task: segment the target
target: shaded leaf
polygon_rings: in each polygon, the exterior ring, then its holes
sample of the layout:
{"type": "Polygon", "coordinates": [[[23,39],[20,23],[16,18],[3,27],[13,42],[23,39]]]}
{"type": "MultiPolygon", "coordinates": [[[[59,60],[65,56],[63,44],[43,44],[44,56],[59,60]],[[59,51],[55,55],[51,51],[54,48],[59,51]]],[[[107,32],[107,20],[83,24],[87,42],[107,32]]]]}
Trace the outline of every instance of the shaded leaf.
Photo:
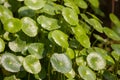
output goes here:
{"type": "Polygon", "coordinates": [[[117,52],[118,55],[120,55],[120,44],[111,44],[112,49],[116,52],[117,52]]]}
{"type": "Polygon", "coordinates": [[[88,0],[93,7],[98,8],[99,6],[99,0],[88,0]]]}
{"type": "Polygon", "coordinates": [[[20,7],[18,10],[19,15],[23,17],[27,16],[25,17],[31,17],[35,16],[35,11],[31,9],[26,6],[22,6],[24,7],[20,7]]]}

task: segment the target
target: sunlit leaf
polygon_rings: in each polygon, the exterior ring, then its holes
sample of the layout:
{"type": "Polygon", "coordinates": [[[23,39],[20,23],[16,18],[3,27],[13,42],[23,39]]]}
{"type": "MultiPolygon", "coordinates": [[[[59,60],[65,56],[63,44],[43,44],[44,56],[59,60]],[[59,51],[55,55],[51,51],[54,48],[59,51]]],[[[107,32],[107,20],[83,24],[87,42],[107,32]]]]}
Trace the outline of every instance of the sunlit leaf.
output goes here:
{"type": "Polygon", "coordinates": [[[0,0],[0,4],[3,4],[5,1],[6,0],[0,0]]]}
{"type": "Polygon", "coordinates": [[[94,53],[90,53],[87,57],[87,62],[89,66],[90,67],[94,70],[99,70],[104,69],[106,65],[106,61],[105,60],[102,56],[97,53],[93,52],[94,53]]]}
{"type": "Polygon", "coordinates": [[[70,25],[74,25],[78,24],[78,16],[76,12],[75,12],[70,8],[63,8],[62,13],[62,14],[64,18],[70,25]]]}
{"type": "Polygon", "coordinates": [[[0,5],[0,18],[3,24],[6,20],[7,20],[14,17],[13,16],[13,15],[11,11],[7,8],[2,5],[0,5]]]}
{"type": "Polygon", "coordinates": [[[86,17],[88,16],[82,13],[80,15],[84,20],[86,22],[91,25],[92,25],[88,17],[86,17]]]}
{"type": "Polygon", "coordinates": [[[92,18],[90,19],[89,19],[91,23],[91,24],[95,30],[96,30],[101,33],[103,32],[103,28],[99,21],[95,20],[97,19],[92,18]]]}
{"type": "Polygon", "coordinates": [[[39,73],[41,70],[41,65],[39,61],[39,59],[36,59],[38,58],[33,55],[29,55],[25,57],[23,62],[23,66],[26,71],[30,73],[35,74],[39,73]]]}
{"type": "Polygon", "coordinates": [[[69,46],[67,39],[68,41],[68,35],[67,35],[61,31],[59,30],[55,30],[51,32],[50,32],[48,36],[50,38],[48,39],[53,39],[55,43],[64,48],[68,48],[69,46]]]}
{"type": "Polygon", "coordinates": [[[41,24],[41,27],[47,30],[52,30],[60,28],[60,26],[58,24],[58,20],[53,18],[50,18],[42,15],[38,17],[37,20],[38,23],[41,24]]]}
{"type": "Polygon", "coordinates": [[[35,56],[39,59],[41,59],[43,57],[44,45],[45,44],[39,43],[32,43],[28,46],[28,50],[30,54],[35,56]]]}
{"type": "Polygon", "coordinates": [[[85,65],[86,65],[86,62],[83,56],[79,57],[76,58],[76,63],[78,66],[85,65]]]}
{"type": "Polygon", "coordinates": [[[50,61],[51,63],[53,68],[57,71],[63,73],[67,73],[71,71],[72,67],[72,63],[70,59],[64,54],[63,53],[61,54],[55,53],[51,56],[50,61]]]}
{"type": "Polygon", "coordinates": [[[27,35],[30,37],[35,37],[37,35],[38,31],[38,27],[36,23],[32,18],[28,17],[23,17],[21,20],[23,24],[22,31],[27,35]]]}
{"type": "Polygon", "coordinates": [[[116,26],[120,27],[120,21],[116,15],[112,13],[109,14],[110,19],[116,26]]]}
{"type": "Polygon", "coordinates": [[[106,40],[99,35],[95,34],[92,35],[98,40],[101,41],[106,42],[106,40]]]}
{"type": "Polygon", "coordinates": [[[17,57],[18,56],[13,55],[15,54],[9,53],[5,53],[2,55],[1,62],[2,66],[8,71],[12,72],[16,72],[20,71],[21,65],[17,57]]]}
{"type": "Polygon", "coordinates": [[[74,1],[80,8],[85,9],[88,7],[87,3],[83,0],[74,0],[74,1]]]}
{"type": "Polygon", "coordinates": [[[80,12],[80,11],[78,7],[73,0],[64,0],[65,7],[66,6],[72,8],[74,12],[75,11],[78,15],[80,12]]]}
{"type": "Polygon", "coordinates": [[[46,4],[45,5],[40,11],[40,12],[45,13],[52,15],[59,14],[63,7],[62,5],[56,4],[52,2],[46,4]]]}
{"type": "Polygon", "coordinates": [[[5,44],[4,40],[0,38],[0,52],[3,52],[5,48],[5,44]]]}
{"type": "Polygon", "coordinates": [[[80,42],[80,43],[83,47],[88,48],[89,48],[91,44],[88,36],[84,34],[83,35],[77,36],[74,37],[80,42]]]}
{"type": "Polygon", "coordinates": [[[26,47],[26,42],[21,40],[19,38],[15,39],[15,40],[11,42],[10,41],[8,45],[11,50],[15,52],[22,52],[22,50],[24,50],[25,45],[26,47]]]}
{"type": "Polygon", "coordinates": [[[71,27],[72,30],[75,35],[78,36],[85,34],[85,30],[84,29],[81,25],[77,25],[76,27],[71,27]]]}
{"type": "Polygon", "coordinates": [[[80,76],[85,80],[96,80],[96,76],[94,72],[89,68],[86,66],[79,66],[78,71],[80,76]]]}
{"type": "Polygon", "coordinates": [[[75,57],[75,53],[74,52],[71,48],[67,48],[66,53],[67,56],[71,59],[73,59],[75,57]]]}
{"type": "Polygon", "coordinates": [[[64,74],[67,78],[74,78],[75,76],[75,71],[73,69],[69,72],[64,74]]]}
{"type": "Polygon", "coordinates": [[[120,36],[118,34],[117,36],[117,32],[116,34],[112,29],[105,27],[104,26],[103,30],[106,35],[110,38],[114,40],[120,40],[120,36]]]}
{"type": "Polygon", "coordinates": [[[4,29],[9,32],[11,33],[15,33],[21,30],[22,26],[22,22],[17,18],[12,18],[7,20],[6,20],[4,24],[4,29]]]}
{"type": "Polygon", "coordinates": [[[25,5],[26,5],[30,8],[34,10],[37,10],[43,8],[45,4],[45,0],[24,0],[25,5]]]}
{"type": "Polygon", "coordinates": [[[93,7],[98,8],[99,6],[99,0],[88,0],[93,7]]]}

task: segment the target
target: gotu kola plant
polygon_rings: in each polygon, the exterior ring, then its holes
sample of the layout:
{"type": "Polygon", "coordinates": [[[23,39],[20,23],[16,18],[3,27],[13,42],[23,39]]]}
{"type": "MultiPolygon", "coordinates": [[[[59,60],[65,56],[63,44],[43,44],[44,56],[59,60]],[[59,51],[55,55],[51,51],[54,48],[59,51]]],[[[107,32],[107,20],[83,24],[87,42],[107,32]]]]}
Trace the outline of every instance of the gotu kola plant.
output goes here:
{"type": "Polygon", "coordinates": [[[13,0],[15,1],[7,0],[0,0],[0,21],[1,19],[0,26],[0,80],[82,80],[80,79],[89,80],[115,80],[119,79],[120,71],[119,65],[120,47],[119,40],[120,42],[120,37],[119,33],[120,25],[119,27],[120,22],[118,18],[114,14],[110,14],[110,18],[113,23],[113,30],[107,27],[103,27],[103,23],[95,14],[100,15],[103,13],[99,8],[99,0],[13,0]],[[90,7],[94,14],[89,12],[87,11],[90,7]],[[99,34],[107,35],[105,39],[99,34]],[[99,11],[100,13],[96,12],[99,11]]]}

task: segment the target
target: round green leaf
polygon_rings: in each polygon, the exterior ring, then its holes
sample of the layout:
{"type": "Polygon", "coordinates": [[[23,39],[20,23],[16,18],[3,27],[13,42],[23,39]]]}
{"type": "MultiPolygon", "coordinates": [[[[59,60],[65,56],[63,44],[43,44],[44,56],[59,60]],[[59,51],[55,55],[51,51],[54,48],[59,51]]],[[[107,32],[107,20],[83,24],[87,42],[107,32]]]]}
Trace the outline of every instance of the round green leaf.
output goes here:
{"type": "Polygon", "coordinates": [[[37,10],[43,8],[45,4],[45,0],[24,0],[25,5],[26,5],[30,8],[34,10],[37,10]]]}
{"type": "Polygon", "coordinates": [[[5,21],[11,18],[13,18],[13,15],[11,11],[7,8],[2,5],[0,5],[0,18],[3,24],[4,24],[5,21]]]}
{"type": "Polygon", "coordinates": [[[35,37],[37,35],[38,31],[38,27],[35,21],[29,17],[25,17],[21,19],[21,20],[23,24],[22,30],[27,36],[31,37],[35,37]]]}
{"type": "Polygon", "coordinates": [[[63,8],[62,13],[63,16],[66,21],[67,22],[71,25],[77,25],[78,23],[78,16],[76,12],[75,12],[70,8],[63,8]]]}
{"type": "Polygon", "coordinates": [[[94,70],[99,70],[104,69],[106,65],[106,61],[105,60],[102,56],[95,52],[90,53],[87,57],[87,62],[89,66],[90,67],[94,70]]]}
{"type": "Polygon", "coordinates": [[[70,8],[72,8],[72,10],[78,14],[80,13],[80,11],[77,5],[75,4],[73,0],[64,0],[65,7],[66,6],[70,8]]]}
{"type": "Polygon", "coordinates": [[[50,18],[42,15],[38,17],[37,20],[38,23],[41,24],[41,27],[47,30],[52,30],[60,28],[60,25],[59,27],[57,19],[51,18],[50,18]]]}
{"type": "Polygon", "coordinates": [[[4,43],[3,39],[0,38],[0,52],[3,52],[5,48],[5,41],[4,43]]]}
{"type": "Polygon", "coordinates": [[[78,71],[80,76],[85,80],[96,80],[96,76],[94,72],[86,66],[82,65],[84,66],[79,66],[78,71]]]}
{"type": "Polygon", "coordinates": [[[80,42],[80,43],[83,47],[88,48],[89,48],[91,44],[88,36],[84,34],[83,35],[77,36],[74,37],[80,42]]]}
{"type": "Polygon", "coordinates": [[[100,25],[100,21],[99,23],[96,19],[92,18],[90,19],[89,19],[91,23],[91,24],[95,30],[96,30],[101,33],[103,32],[103,28],[101,24],[100,25]]]}
{"type": "Polygon", "coordinates": [[[20,7],[18,10],[19,15],[23,17],[24,16],[32,17],[35,16],[35,11],[31,9],[26,6],[22,6],[24,7],[20,7]]]}
{"type": "Polygon", "coordinates": [[[59,30],[55,30],[51,32],[50,32],[48,36],[50,38],[48,39],[53,39],[55,43],[64,48],[68,48],[69,46],[67,39],[68,41],[68,35],[67,35],[61,31],[59,30]]]}
{"type": "Polygon", "coordinates": [[[74,1],[80,8],[85,9],[88,7],[87,3],[83,0],[74,0],[74,1]]]}
{"type": "Polygon", "coordinates": [[[11,50],[15,52],[22,52],[23,51],[25,46],[26,46],[26,42],[21,40],[22,39],[17,38],[13,41],[11,43],[10,41],[8,45],[11,50]]]}
{"type": "Polygon", "coordinates": [[[86,34],[84,28],[80,25],[75,26],[77,27],[71,27],[72,30],[75,35],[78,36],[85,34],[86,34]]]}
{"type": "Polygon", "coordinates": [[[106,53],[109,53],[105,50],[101,48],[96,47],[94,48],[96,52],[102,56],[103,58],[107,60],[108,64],[112,64],[111,65],[115,64],[115,63],[111,56],[106,53]]]}
{"type": "Polygon", "coordinates": [[[21,65],[17,57],[18,56],[13,55],[15,54],[8,53],[4,53],[2,56],[1,61],[2,66],[8,71],[12,72],[16,72],[20,71],[21,65]]]}
{"type": "Polygon", "coordinates": [[[67,73],[71,71],[72,67],[72,63],[70,59],[64,54],[62,54],[54,53],[50,59],[52,65],[55,70],[62,73],[67,73]]]}
{"type": "Polygon", "coordinates": [[[110,38],[114,40],[120,40],[120,36],[111,29],[106,27],[104,27],[103,30],[106,35],[110,38]]]}
{"type": "Polygon", "coordinates": [[[28,46],[28,50],[30,54],[35,56],[39,59],[41,59],[43,57],[44,45],[45,44],[39,43],[32,43],[28,46]]]}
{"type": "Polygon", "coordinates": [[[21,30],[22,26],[22,23],[19,19],[15,18],[10,18],[12,19],[8,19],[4,24],[4,29],[9,32],[11,33],[15,33],[21,30]]]}
{"type": "Polygon", "coordinates": [[[39,59],[36,59],[38,58],[33,55],[28,55],[28,56],[24,58],[23,65],[24,69],[28,72],[34,74],[36,74],[40,72],[41,70],[41,65],[39,61],[39,59]]]}

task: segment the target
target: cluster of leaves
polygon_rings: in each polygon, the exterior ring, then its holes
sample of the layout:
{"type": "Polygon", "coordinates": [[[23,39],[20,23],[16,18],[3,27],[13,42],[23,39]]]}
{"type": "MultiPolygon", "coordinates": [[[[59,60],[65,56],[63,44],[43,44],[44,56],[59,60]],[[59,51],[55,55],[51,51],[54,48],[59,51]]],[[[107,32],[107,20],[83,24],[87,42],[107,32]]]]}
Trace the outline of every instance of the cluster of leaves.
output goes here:
{"type": "Polygon", "coordinates": [[[0,26],[0,66],[0,76],[1,80],[58,80],[78,80],[82,79],[87,80],[104,80],[102,79],[111,80],[117,80],[120,73],[119,56],[120,58],[120,43],[119,45],[120,37],[120,22],[118,18],[114,14],[110,13],[110,18],[113,23],[114,29],[107,28],[102,26],[102,21],[93,14],[87,11],[89,6],[96,14],[103,15],[99,8],[99,0],[13,0],[15,1],[9,0],[0,0],[0,21],[1,19],[0,26]],[[105,39],[99,34],[106,35],[105,39]]]}

